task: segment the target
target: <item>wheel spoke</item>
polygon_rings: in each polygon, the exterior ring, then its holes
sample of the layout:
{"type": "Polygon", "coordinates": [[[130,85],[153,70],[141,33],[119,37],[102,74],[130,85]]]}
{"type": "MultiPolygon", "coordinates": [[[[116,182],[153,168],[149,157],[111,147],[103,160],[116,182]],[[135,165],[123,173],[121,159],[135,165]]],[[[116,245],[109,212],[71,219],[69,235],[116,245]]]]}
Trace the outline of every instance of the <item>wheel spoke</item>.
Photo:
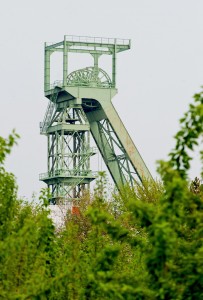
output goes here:
{"type": "Polygon", "coordinates": [[[103,70],[102,69],[98,69],[98,72],[96,72],[94,67],[89,67],[75,71],[68,75],[67,80],[67,84],[69,85],[84,86],[92,86],[96,84],[99,87],[103,87],[107,88],[111,86],[111,80],[107,73],[103,70]]]}

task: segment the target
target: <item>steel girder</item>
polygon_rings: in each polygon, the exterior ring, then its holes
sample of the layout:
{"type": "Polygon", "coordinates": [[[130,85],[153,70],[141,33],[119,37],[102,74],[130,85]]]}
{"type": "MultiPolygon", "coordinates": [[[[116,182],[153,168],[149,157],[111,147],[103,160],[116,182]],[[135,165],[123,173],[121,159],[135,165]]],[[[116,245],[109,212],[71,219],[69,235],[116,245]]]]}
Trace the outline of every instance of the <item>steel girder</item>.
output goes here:
{"type": "Polygon", "coordinates": [[[114,181],[118,188],[129,183],[132,187],[134,185],[136,178],[140,183],[141,179],[135,168],[132,163],[119,139],[111,125],[108,119],[103,119],[105,120],[97,121],[91,124],[91,131],[102,156],[107,167],[114,181]]]}
{"type": "Polygon", "coordinates": [[[140,183],[144,180],[153,180],[153,179],[145,163],[123,124],[111,102],[111,95],[109,96],[100,91],[100,95],[99,100],[85,98],[83,101],[84,110],[87,116],[90,126],[91,132],[99,150],[110,173],[114,182],[119,190],[122,185],[129,184],[132,186],[136,183],[140,183]]]}

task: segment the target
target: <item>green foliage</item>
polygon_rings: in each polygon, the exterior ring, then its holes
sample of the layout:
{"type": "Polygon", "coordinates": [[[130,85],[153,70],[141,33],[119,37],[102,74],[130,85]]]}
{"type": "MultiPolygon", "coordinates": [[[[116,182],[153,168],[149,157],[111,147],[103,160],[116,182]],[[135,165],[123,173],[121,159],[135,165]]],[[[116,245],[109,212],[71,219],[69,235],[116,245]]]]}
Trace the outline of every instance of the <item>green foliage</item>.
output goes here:
{"type": "MultiPolygon", "coordinates": [[[[176,144],[174,150],[169,154],[171,159],[170,164],[173,168],[177,169],[182,177],[186,178],[187,172],[190,168],[190,162],[192,158],[189,152],[194,150],[194,146],[198,145],[198,138],[202,138],[203,130],[203,92],[194,95],[194,104],[189,104],[189,109],[184,115],[184,117],[180,119],[181,128],[175,136],[176,144]]],[[[203,154],[201,150],[201,159],[203,154]]]]}
{"type": "Polygon", "coordinates": [[[40,195],[40,204],[23,202],[17,198],[17,189],[14,176],[6,172],[3,166],[6,156],[16,142],[17,135],[13,133],[6,139],[0,138],[0,299],[48,299],[52,300],[115,299],[144,300],[167,299],[182,300],[203,299],[203,189],[198,177],[191,184],[187,179],[187,173],[190,167],[190,152],[198,142],[202,134],[203,108],[202,92],[194,97],[196,102],[190,106],[189,110],[181,121],[181,129],[175,137],[176,141],[176,146],[170,154],[170,162],[159,162],[158,169],[163,182],[149,182],[145,181],[140,185],[136,185],[133,189],[128,186],[124,187],[119,194],[112,195],[111,201],[107,200],[107,180],[104,172],[100,172],[95,191],[93,196],[86,195],[80,200],[79,213],[75,214],[67,213],[65,225],[59,231],[55,229],[49,216],[48,192],[45,188],[40,195]]]}
{"type": "Polygon", "coordinates": [[[16,145],[16,139],[19,138],[19,135],[13,130],[12,134],[9,135],[7,139],[5,139],[1,137],[0,138],[0,165],[2,168],[2,164],[3,164],[6,157],[6,155],[10,153],[12,148],[15,143],[16,145]]]}
{"type": "Polygon", "coordinates": [[[7,154],[11,152],[11,147],[15,144],[17,136],[14,132],[13,134],[9,136],[8,140],[0,139],[1,158],[0,177],[0,299],[31,299],[40,294],[45,295],[47,287],[49,283],[50,272],[47,266],[51,258],[50,246],[53,242],[54,228],[51,221],[48,217],[48,213],[43,206],[36,207],[36,205],[25,203],[17,199],[17,188],[13,174],[7,173],[3,167],[3,163],[7,154]]]}
{"type": "Polygon", "coordinates": [[[9,221],[9,220],[14,214],[15,209],[14,200],[16,198],[17,188],[13,174],[10,174],[6,172],[3,165],[6,155],[6,154],[10,153],[12,147],[16,142],[16,138],[19,137],[17,136],[14,131],[11,135],[9,135],[8,139],[4,139],[0,136],[0,239],[8,234],[8,229],[9,229],[11,225],[9,221]]]}

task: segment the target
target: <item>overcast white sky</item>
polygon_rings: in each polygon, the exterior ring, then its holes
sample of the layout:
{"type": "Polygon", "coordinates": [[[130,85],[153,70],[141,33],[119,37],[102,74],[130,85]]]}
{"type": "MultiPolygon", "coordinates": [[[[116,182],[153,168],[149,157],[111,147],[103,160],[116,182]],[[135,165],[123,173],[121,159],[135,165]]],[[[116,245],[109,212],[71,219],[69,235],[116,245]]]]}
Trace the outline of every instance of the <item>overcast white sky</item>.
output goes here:
{"type": "MultiPolygon", "coordinates": [[[[0,81],[1,85],[0,128],[0,135],[6,137],[14,127],[21,137],[19,144],[13,151],[7,162],[7,168],[16,175],[19,186],[19,195],[30,198],[33,191],[37,192],[45,185],[37,180],[39,173],[46,172],[46,138],[39,135],[39,122],[43,119],[46,109],[47,101],[43,94],[43,81],[44,41],[60,42],[63,38],[64,34],[128,38],[132,39],[132,49],[118,55],[118,78],[117,83],[118,93],[113,102],[131,136],[139,150],[152,174],[156,178],[156,159],[166,159],[168,153],[174,144],[173,136],[178,129],[178,120],[186,110],[193,94],[199,91],[203,81],[203,0],[134,0],[117,1],[75,0],[51,0],[31,1],[24,0],[12,1],[6,0],[1,2],[0,19],[0,81]]],[[[197,162],[193,167],[191,176],[198,175],[199,170],[197,162]]]]}

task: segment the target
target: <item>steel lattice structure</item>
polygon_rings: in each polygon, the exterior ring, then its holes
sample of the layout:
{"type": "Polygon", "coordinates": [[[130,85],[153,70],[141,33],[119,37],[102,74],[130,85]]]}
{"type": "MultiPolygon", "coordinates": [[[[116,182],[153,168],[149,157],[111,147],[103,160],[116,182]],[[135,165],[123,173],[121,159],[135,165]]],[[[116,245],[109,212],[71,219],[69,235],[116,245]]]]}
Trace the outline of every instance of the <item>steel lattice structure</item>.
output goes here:
{"type": "Polygon", "coordinates": [[[80,199],[84,191],[89,189],[90,182],[95,179],[96,175],[91,171],[90,164],[91,157],[96,153],[95,149],[90,147],[90,132],[93,137],[107,167],[115,183],[118,188],[128,183],[132,186],[137,182],[142,182],[144,178],[148,179],[152,179],[151,175],[138,151],[118,115],[112,103],[112,98],[117,94],[116,83],[116,63],[117,53],[130,49],[130,40],[84,37],[64,36],[64,41],[54,44],[45,44],[45,60],[44,83],[45,96],[49,99],[48,107],[43,121],[40,125],[41,133],[46,135],[48,140],[48,172],[40,175],[40,180],[44,181],[50,189],[52,196],[50,200],[53,203],[58,203],[59,201],[80,199]],[[68,73],[68,52],[92,54],[93,60],[93,66],[88,67],[68,73]],[[53,84],[50,83],[50,57],[53,52],[63,52],[63,81],[57,81],[53,84]],[[112,69],[111,78],[103,69],[99,68],[99,57],[104,54],[112,56],[112,69]]]}

